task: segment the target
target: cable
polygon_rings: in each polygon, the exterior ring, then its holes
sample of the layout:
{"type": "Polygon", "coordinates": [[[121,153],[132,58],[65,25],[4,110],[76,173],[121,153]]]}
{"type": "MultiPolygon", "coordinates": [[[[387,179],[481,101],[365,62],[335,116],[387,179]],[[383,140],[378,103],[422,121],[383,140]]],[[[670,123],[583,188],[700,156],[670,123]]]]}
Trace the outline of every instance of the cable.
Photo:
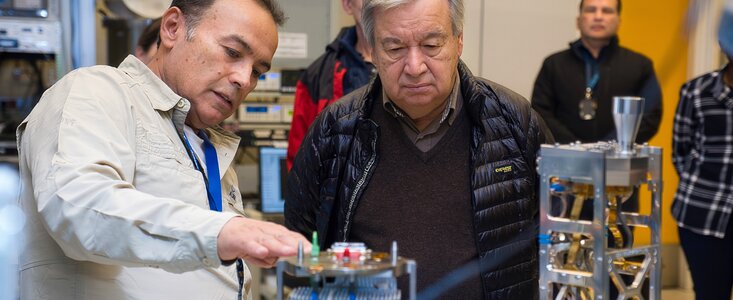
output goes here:
{"type": "MultiPolygon", "coordinates": [[[[498,265],[515,257],[521,251],[514,251],[504,257],[495,257],[486,264],[481,265],[478,259],[473,260],[457,269],[456,269],[442,277],[441,279],[429,286],[417,295],[417,299],[426,300],[447,298],[443,294],[452,289],[473,276],[477,276],[486,271],[494,269],[498,265]]],[[[513,238],[505,243],[505,245],[523,240],[532,239],[536,239],[538,230],[523,230],[513,238]]],[[[536,225],[534,228],[539,229],[536,225]]]]}

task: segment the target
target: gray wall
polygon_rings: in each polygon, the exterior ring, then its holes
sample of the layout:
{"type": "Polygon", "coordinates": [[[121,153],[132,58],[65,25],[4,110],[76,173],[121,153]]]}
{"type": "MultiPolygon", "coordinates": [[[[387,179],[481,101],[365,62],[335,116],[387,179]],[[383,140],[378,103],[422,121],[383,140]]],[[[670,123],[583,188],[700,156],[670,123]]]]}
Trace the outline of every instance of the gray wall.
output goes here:
{"type": "MultiPolygon", "coordinates": [[[[545,57],[556,51],[566,49],[571,41],[577,39],[576,18],[578,14],[578,0],[541,0],[503,1],[481,0],[483,4],[483,27],[482,37],[476,47],[481,47],[480,72],[475,72],[486,78],[497,82],[508,87],[529,99],[536,76],[545,57]]],[[[477,21],[466,19],[467,23],[477,21]]]]}

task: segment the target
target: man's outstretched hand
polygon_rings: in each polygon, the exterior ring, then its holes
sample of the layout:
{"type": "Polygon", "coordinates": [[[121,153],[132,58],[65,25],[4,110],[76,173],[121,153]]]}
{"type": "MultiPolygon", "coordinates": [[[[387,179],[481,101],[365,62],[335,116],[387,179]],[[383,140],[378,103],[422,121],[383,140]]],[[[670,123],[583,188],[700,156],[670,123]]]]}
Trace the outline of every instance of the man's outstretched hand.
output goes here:
{"type": "Polygon", "coordinates": [[[304,253],[309,253],[311,249],[311,245],[301,234],[291,231],[280,225],[274,223],[250,219],[242,217],[234,217],[224,225],[218,236],[217,242],[219,258],[224,261],[240,258],[260,267],[267,268],[273,267],[280,257],[284,257],[293,256],[297,254],[298,243],[302,240],[304,253]]]}

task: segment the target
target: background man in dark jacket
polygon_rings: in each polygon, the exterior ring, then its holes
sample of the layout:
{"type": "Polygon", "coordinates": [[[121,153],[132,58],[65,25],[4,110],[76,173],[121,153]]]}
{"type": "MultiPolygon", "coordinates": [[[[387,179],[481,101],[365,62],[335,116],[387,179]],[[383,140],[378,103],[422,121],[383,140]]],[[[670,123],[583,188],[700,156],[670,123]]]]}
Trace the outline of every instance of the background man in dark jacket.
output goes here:
{"type": "MultiPolygon", "coordinates": [[[[656,134],[660,124],[662,112],[661,91],[650,58],[623,47],[619,46],[617,34],[620,21],[621,0],[581,0],[577,20],[577,26],[581,35],[580,39],[570,44],[570,48],[552,55],[546,58],[536,79],[532,96],[532,106],[542,117],[551,129],[556,141],[562,143],[581,142],[586,143],[616,140],[616,130],[612,115],[612,97],[617,96],[639,96],[645,98],[645,108],[636,139],[637,144],[647,142],[656,134]]],[[[636,193],[622,205],[625,211],[638,211],[638,194],[636,193]]],[[[592,201],[586,201],[580,217],[584,219],[592,218],[592,201]]]]}
{"type": "Polygon", "coordinates": [[[442,298],[467,299],[533,299],[538,297],[537,227],[538,223],[538,177],[535,171],[537,154],[540,144],[552,141],[551,135],[542,121],[521,96],[497,84],[473,76],[459,59],[463,44],[463,1],[425,0],[404,1],[364,0],[363,23],[365,35],[373,47],[372,58],[378,72],[377,79],[326,108],[313,123],[300,148],[287,181],[285,221],[287,227],[309,236],[318,230],[320,247],[327,247],[338,241],[363,242],[376,251],[386,251],[393,240],[398,241],[401,256],[417,259],[418,267],[418,291],[434,284],[442,289],[442,298]],[[457,278],[449,273],[461,267],[466,279],[451,287],[444,280],[457,278]]]}
{"type": "Polygon", "coordinates": [[[652,138],[657,131],[660,123],[662,111],[661,91],[650,59],[619,45],[617,34],[620,21],[621,0],[583,0],[580,4],[580,11],[576,23],[582,37],[571,44],[569,49],[556,53],[546,58],[536,79],[532,96],[532,106],[542,117],[551,129],[554,137],[559,143],[582,142],[593,142],[616,139],[615,127],[612,116],[612,96],[640,96],[645,98],[645,110],[636,141],[642,143],[652,138]]]}
{"type": "Polygon", "coordinates": [[[326,52],[310,65],[301,76],[296,86],[293,118],[288,138],[287,162],[288,168],[292,167],[293,160],[306,134],[309,127],[318,114],[328,105],[345,95],[368,83],[374,70],[371,60],[371,48],[364,37],[361,22],[361,16],[362,0],[341,0],[344,11],[354,17],[355,26],[342,28],[339,34],[333,42],[326,47],[326,52]]]}

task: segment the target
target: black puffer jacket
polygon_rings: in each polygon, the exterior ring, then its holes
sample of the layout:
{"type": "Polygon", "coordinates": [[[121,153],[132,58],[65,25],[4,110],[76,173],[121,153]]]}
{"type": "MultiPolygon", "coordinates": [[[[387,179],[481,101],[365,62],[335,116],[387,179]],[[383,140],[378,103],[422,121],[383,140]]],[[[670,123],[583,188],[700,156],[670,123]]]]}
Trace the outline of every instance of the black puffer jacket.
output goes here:
{"type": "MultiPolygon", "coordinates": [[[[530,103],[519,95],[495,83],[473,76],[463,63],[459,63],[458,69],[466,111],[472,125],[471,174],[474,215],[474,230],[486,299],[537,299],[538,284],[537,237],[538,223],[538,177],[536,173],[536,156],[540,144],[551,142],[551,135],[541,119],[530,107],[530,103]]],[[[349,229],[360,198],[379,159],[376,149],[379,138],[379,128],[369,117],[371,104],[381,92],[381,81],[377,78],[368,85],[346,96],[325,109],[314,122],[300,148],[287,181],[285,212],[285,223],[288,228],[301,232],[308,237],[317,229],[320,247],[330,246],[333,242],[349,240],[349,229]]]]}

